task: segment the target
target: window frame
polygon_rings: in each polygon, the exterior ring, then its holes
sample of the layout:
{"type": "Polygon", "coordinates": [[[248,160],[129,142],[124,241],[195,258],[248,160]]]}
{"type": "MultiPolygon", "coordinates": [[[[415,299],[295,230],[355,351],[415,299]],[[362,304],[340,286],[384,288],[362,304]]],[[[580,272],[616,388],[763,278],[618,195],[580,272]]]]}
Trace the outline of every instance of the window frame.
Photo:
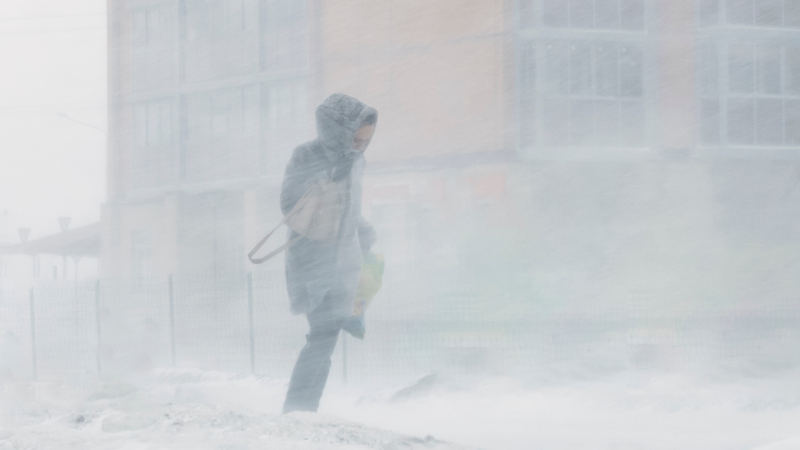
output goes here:
{"type": "Polygon", "coordinates": [[[697,48],[701,49],[705,46],[714,49],[716,60],[716,90],[713,95],[708,95],[704,88],[703,72],[707,66],[702,59],[703,51],[699,50],[696,55],[696,73],[695,82],[697,93],[696,106],[698,113],[697,147],[703,149],[735,151],[740,150],[755,151],[760,154],[766,152],[791,150],[800,148],[800,142],[793,144],[789,129],[789,117],[786,107],[787,102],[796,102],[800,105],[800,92],[790,93],[787,52],[792,47],[800,50],[800,27],[749,25],[727,23],[726,13],[727,0],[716,0],[719,10],[719,21],[710,25],[703,22],[699,14],[696,17],[697,48]],[[731,85],[731,48],[738,45],[752,45],[752,89],[748,92],[733,92],[731,85]],[[761,125],[759,121],[758,108],[759,101],[765,102],[769,100],[780,100],[782,109],[781,121],[782,125],[782,144],[770,143],[760,139],[758,134],[761,125]],[[760,71],[759,52],[760,48],[776,48],[780,50],[780,72],[781,93],[759,92],[760,71]],[[731,138],[729,126],[732,101],[747,100],[753,101],[752,122],[752,130],[753,138],[751,143],[737,142],[731,138]],[[706,117],[703,112],[705,105],[716,101],[716,124],[707,128],[706,117]],[[712,128],[716,130],[716,140],[709,140],[703,133],[712,128]]]}
{"type": "MultiPolygon", "coordinates": [[[[515,140],[518,153],[525,158],[559,159],[564,158],[594,158],[627,154],[649,149],[654,135],[653,113],[648,106],[654,100],[655,92],[656,43],[654,33],[656,20],[654,0],[643,0],[643,28],[634,30],[619,28],[613,29],[554,27],[545,25],[543,14],[543,0],[515,0],[514,6],[515,43],[514,47],[516,92],[515,100],[516,120],[515,140]],[[585,42],[590,45],[605,42],[612,43],[618,48],[625,45],[634,46],[641,49],[641,94],[636,102],[645,113],[641,130],[641,145],[625,146],[622,134],[617,134],[615,143],[554,145],[546,143],[545,122],[545,104],[548,98],[560,98],[547,89],[545,73],[548,69],[544,48],[548,42],[585,42]],[[534,74],[525,74],[522,65],[533,66],[534,74]],[[529,47],[533,47],[534,54],[533,58],[523,52],[529,47]],[[525,11],[534,14],[533,19],[521,15],[525,11]],[[533,88],[523,84],[527,80],[533,79],[533,88]],[[532,137],[533,142],[530,146],[524,139],[532,137]],[[534,126],[525,126],[532,121],[534,126]]],[[[611,98],[597,94],[595,77],[598,70],[593,46],[590,58],[592,93],[588,98],[600,102],[611,98]]],[[[619,93],[613,98],[620,105],[625,102],[626,97],[619,93]]],[[[619,87],[622,73],[618,68],[616,74],[619,87]]],[[[621,125],[622,117],[617,117],[617,124],[621,125]]],[[[621,63],[621,58],[617,59],[617,68],[621,63]]],[[[570,99],[569,94],[562,98],[570,99]]]]}

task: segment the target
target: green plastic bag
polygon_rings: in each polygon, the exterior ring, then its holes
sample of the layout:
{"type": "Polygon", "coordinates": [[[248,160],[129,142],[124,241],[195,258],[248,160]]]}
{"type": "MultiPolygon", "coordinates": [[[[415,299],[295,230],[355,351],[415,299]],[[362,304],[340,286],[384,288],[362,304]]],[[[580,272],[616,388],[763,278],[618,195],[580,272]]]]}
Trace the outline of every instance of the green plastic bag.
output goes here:
{"type": "Polygon", "coordinates": [[[358,339],[363,339],[365,334],[364,312],[382,285],[382,279],[385,264],[383,255],[379,254],[374,254],[370,252],[364,256],[361,274],[354,302],[354,308],[353,315],[344,324],[343,329],[358,339]]]}

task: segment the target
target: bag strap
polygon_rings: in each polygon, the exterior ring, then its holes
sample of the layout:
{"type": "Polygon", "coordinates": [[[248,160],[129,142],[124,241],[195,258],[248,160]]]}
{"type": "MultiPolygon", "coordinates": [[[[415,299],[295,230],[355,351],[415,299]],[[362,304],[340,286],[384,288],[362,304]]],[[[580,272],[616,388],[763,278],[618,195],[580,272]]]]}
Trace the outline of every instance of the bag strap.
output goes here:
{"type": "Polygon", "coordinates": [[[288,220],[289,216],[288,216],[271,231],[248,253],[248,257],[251,262],[255,264],[260,264],[270,259],[295,243],[303,236],[298,236],[282,245],[282,246],[263,257],[259,258],[254,258],[254,256],[277,229],[288,220]]]}

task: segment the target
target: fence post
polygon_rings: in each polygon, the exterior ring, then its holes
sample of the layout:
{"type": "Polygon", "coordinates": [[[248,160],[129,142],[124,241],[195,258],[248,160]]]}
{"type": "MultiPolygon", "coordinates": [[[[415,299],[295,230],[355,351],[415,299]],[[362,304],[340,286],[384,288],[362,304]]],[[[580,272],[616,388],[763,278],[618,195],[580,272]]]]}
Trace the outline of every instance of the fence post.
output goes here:
{"type": "Polygon", "coordinates": [[[30,316],[31,338],[32,369],[33,379],[37,381],[37,365],[36,344],[35,321],[34,294],[34,289],[35,288],[31,287],[30,292],[30,316]]]}
{"type": "Polygon", "coordinates": [[[249,325],[250,349],[250,357],[251,373],[255,373],[255,347],[254,328],[253,305],[252,275],[252,272],[248,272],[247,277],[248,301],[249,325]]]}
{"type": "Polygon", "coordinates": [[[173,368],[176,367],[176,351],[175,328],[174,299],[173,276],[174,275],[170,274],[169,279],[169,300],[170,322],[171,349],[172,363],[173,368]]]}
{"type": "Polygon", "coordinates": [[[341,329],[342,341],[342,347],[343,369],[343,384],[346,388],[347,384],[347,339],[345,331],[341,329]]]}
{"type": "Polygon", "coordinates": [[[99,377],[101,374],[101,354],[102,350],[101,327],[100,304],[100,282],[101,281],[97,280],[95,288],[95,309],[96,317],[97,339],[97,348],[96,357],[97,371],[99,377]]]}

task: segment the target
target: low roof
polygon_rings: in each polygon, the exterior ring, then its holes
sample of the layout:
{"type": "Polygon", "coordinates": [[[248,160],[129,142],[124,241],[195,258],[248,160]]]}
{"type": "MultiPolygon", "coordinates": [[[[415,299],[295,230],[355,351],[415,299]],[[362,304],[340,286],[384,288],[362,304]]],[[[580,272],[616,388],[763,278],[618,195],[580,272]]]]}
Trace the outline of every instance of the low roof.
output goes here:
{"type": "Polygon", "coordinates": [[[23,244],[5,245],[0,245],[0,254],[26,254],[30,255],[43,254],[48,254],[81,257],[99,257],[101,246],[100,222],[76,228],[52,235],[29,241],[23,244]]]}

